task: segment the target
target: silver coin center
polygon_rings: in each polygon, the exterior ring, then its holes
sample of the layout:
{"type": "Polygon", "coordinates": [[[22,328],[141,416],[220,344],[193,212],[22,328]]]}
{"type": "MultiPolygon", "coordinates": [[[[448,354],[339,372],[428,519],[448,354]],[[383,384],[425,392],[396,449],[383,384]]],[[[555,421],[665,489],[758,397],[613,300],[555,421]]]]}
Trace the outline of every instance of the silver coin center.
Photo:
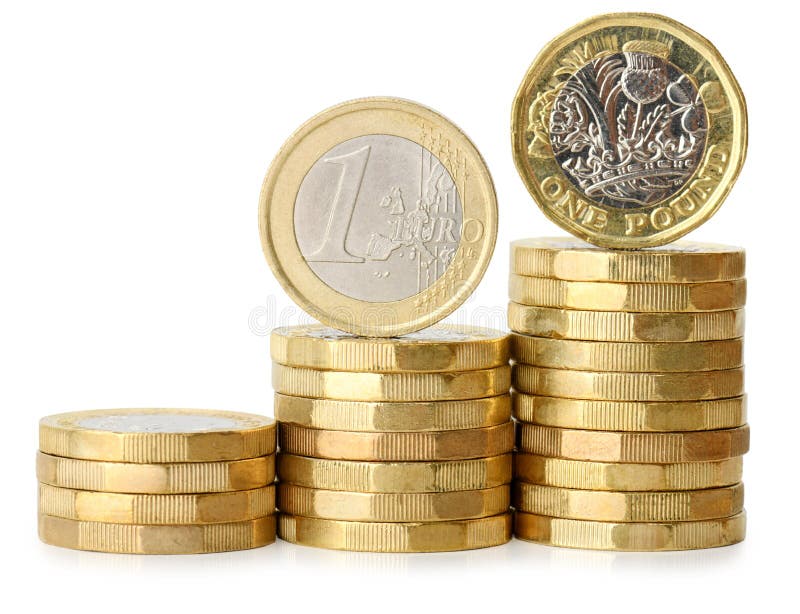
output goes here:
{"type": "Polygon", "coordinates": [[[115,432],[141,432],[164,433],[199,432],[234,429],[241,426],[237,421],[219,416],[210,416],[168,413],[148,413],[136,414],[123,414],[85,417],[77,421],[76,425],[82,428],[115,432]]]}

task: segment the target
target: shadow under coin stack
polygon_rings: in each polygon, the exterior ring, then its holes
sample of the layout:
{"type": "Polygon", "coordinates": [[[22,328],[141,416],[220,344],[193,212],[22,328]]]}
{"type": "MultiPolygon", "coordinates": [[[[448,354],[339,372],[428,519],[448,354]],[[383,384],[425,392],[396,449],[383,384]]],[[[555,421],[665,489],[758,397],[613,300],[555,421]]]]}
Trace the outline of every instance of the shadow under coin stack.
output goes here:
{"type": "Polygon", "coordinates": [[[510,416],[508,336],[502,332],[470,327],[440,325],[395,339],[359,337],[318,325],[277,328],[271,336],[275,414],[279,424],[278,491],[279,537],[303,545],[354,551],[415,552],[464,550],[504,544],[511,538],[510,489],[514,427],[510,416]]]}
{"type": "Polygon", "coordinates": [[[512,506],[516,509],[515,532],[519,538],[556,546],[616,550],[676,550],[723,546],[743,540],[745,531],[741,458],[750,445],[743,392],[742,345],[745,300],[744,251],[736,247],[680,242],[667,247],[635,251],[613,251],[591,246],[576,239],[527,239],[512,243],[509,318],[512,360],[513,412],[519,423],[512,506]]]}
{"type": "Polygon", "coordinates": [[[275,469],[276,425],[273,419],[251,414],[205,410],[127,409],[74,412],[49,416],[40,420],[40,450],[37,457],[37,475],[39,482],[39,535],[45,543],[74,549],[133,554],[182,554],[220,552],[260,547],[275,541],[275,469]]]}

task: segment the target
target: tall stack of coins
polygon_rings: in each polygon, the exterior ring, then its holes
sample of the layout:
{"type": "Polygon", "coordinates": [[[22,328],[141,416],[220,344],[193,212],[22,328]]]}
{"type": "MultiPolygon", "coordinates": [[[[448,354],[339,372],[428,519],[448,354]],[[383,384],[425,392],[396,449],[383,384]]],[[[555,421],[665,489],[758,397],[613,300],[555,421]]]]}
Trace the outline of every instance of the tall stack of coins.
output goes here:
{"type": "Polygon", "coordinates": [[[279,424],[278,491],[279,537],[298,544],[345,550],[397,552],[451,551],[505,544],[512,536],[509,506],[514,426],[510,414],[510,379],[508,337],[505,333],[473,327],[438,325],[421,332],[394,338],[355,337],[320,325],[277,328],[271,336],[275,414],[279,424]]]}
{"type": "Polygon", "coordinates": [[[44,417],[40,422],[40,448],[37,458],[37,475],[39,482],[39,535],[44,542],[62,547],[106,552],[144,554],[184,554],[217,552],[255,548],[275,542],[275,480],[276,421],[252,414],[204,410],[128,409],[73,412],[44,417]]]}
{"type": "Polygon", "coordinates": [[[664,248],[635,251],[604,250],[575,239],[528,239],[512,243],[509,318],[512,354],[513,413],[519,422],[513,506],[516,510],[515,532],[520,538],[558,546],[622,550],[692,549],[727,545],[744,539],[742,456],[748,449],[742,362],[745,300],[744,253],[740,248],[683,242],[664,248]]]}

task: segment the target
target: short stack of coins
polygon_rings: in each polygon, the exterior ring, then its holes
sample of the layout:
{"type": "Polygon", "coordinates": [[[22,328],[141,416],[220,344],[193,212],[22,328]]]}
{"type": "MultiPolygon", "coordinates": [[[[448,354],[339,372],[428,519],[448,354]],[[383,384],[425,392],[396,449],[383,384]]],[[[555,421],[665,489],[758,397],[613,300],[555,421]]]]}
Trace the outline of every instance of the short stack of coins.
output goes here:
{"type": "Polygon", "coordinates": [[[518,424],[513,500],[516,537],[550,545],[579,548],[650,551],[706,548],[733,544],[745,538],[741,456],[748,450],[749,440],[743,385],[744,281],[745,255],[740,248],[684,242],[661,248],[633,251],[605,250],[574,239],[529,239],[512,242],[509,316],[512,362],[513,412],[518,424]]]}
{"type": "Polygon", "coordinates": [[[440,325],[402,337],[376,338],[354,336],[319,325],[277,328],[271,335],[275,413],[279,426],[278,484],[279,538],[303,545],[351,551],[416,552],[464,550],[505,544],[511,537],[510,490],[514,428],[511,420],[508,334],[474,327],[440,325]]]}
{"type": "Polygon", "coordinates": [[[254,548],[273,543],[276,535],[275,484],[276,421],[253,414],[209,410],[125,409],[85,411],[52,415],[40,420],[37,472],[39,483],[39,535],[45,543],[74,549],[133,554],[185,554],[219,552],[254,548]]]}

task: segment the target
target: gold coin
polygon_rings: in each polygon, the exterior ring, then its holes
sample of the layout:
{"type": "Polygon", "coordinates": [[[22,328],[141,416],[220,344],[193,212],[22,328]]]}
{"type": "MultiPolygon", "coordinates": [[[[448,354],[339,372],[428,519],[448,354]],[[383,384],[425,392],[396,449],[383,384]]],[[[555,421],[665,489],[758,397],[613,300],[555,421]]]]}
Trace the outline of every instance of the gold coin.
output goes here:
{"type": "Polygon", "coordinates": [[[150,464],[92,461],[53,456],[39,452],[37,456],[37,478],[41,482],[58,487],[105,492],[160,494],[205,493],[249,490],[266,486],[275,480],[275,455],[234,461],[150,464]]]}
{"type": "Polygon", "coordinates": [[[274,391],[285,395],[355,401],[394,401],[403,402],[474,399],[495,396],[507,393],[510,387],[510,368],[506,366],[489,369],[442,373],[385,373],[328,371],[284,366],[273,362],[272,379],[274,391]]]}
{"type": "Polygon", "coordinates": [[[512,455],[508,454],[477,459],[435,462],[369,462],[311,458],[282,453],[278,455],[278,465],[282,483],[290,483],[309,488],[378,493],[431,493],[487,489],[510,483],[512,478],[512,455]]]}
{"type": "Polygon", "coordinates": [[[745,537],[746,516],[744,512],[730,517],[710,520],[664,523],[619,523],[555,518],[519,512],[515,513],[514,532],[517,538],[553,546],[601,550],[632,551],[659,551],[701,549],[725,546],[741,542],[745,537]]]}
{"type": "Polygon", "coordinates": [[[727,517],[740,513],[743,508],[744,488],[742,483],[726,487],[701,490],[670,492],[614,492],[570,489],[525,483],[517,481],[514,485],[513,506],[518,511],[545,516],[586,520],[618,522],[668,522],[706,520],[727,517]]]}
{"type": "Polygon", "coordinates": [[[731,339],[743,337],[745,318],[743,309],[708,312],[684,313],[641,313],[574,310],[531,306],[510,302],[508,309],[509,328],[517,332],[535,336],[552,338],[617,342],[689,342],[731,339]]]}
{"type": "Polygon", "coordinates": [[[644,342],[632,343],[568,340],[512,334],[512,355],[516,362],[547,368],[598,371],[650,372],[679,372],[721,370],[741,367],[743,363],[743,339],[682,343],[656,343],[644,342]]]}
{"type": "Polygon", "coordinates": [[[522,481],[550,486],[590,490],[617,491],[669,491],[709,489],[732,485],[740,481],[742,477],[742,456],[719,461],[674,463],[667,464],[610,463],[587,461],[580,461],[518,453],[515,457],[515,477],[522,481]]]}
{"type": "Polygon", "coordinates": [[[278,533],[280,538],[289,542],[308,546],[340,550],[376,552],[440,552],[475,549],[501,545],[511,540],[512,519],[510,512],[495,516],[478,519],[449,521],[396,523],[390,522],[363,522],[332,520],[279,514],[278,533]]]}
{"type": "Polygon", "coordinates": [[[560,237],[556,238],[534,238],[517,240],[511,243],[511,272],[519,275],[577,281],[633,282],[645,283],[708,282],[741,279],[745,274],[745,251],[741,248],[716,244],[682,241],[663,247],[644,250],[628,251],[602,249],[575,238],[560,237]]]}
{"type": "Polygon", "coordinates": [[[114,553],[139,554],[190,554],[220,552],[257,548],[275,542],[276,520],[274,515],[243,522],[196,525],[132,525],[74,520],[39,514],[39,536],[44,543],[65,548],[114,553]]]}
{"type": "Polygon", "coordinates": [[[564,429],[519,423],[518,450],[532,454],[578,460],[631,463],[653,463],[662,464],[720,460],[741,456],[749,450],[749,426],[723,430],[667,433],[644,433],[593,431],[564,429]]]}
{"type": "Polygon", "coordinates": [[[507,393],[498,396],[475,399],[448,401],[404,402],[381,402],[347,401],[289,396],[275,393],[274,402],[275,417],[279,421],[317,429],[359,431],[431,431],[472,429],[498,425],[509,421],[511,417],[511,397],[507,393]]]}
{"type": "Polygon", "coordinates": [[[550,42],[532,63],[515,97],[512,114],[512,144],[516,166],[531,195],[549,219],[576,236],[605,247],[629,249],[661,245],[674,241],[706,221],[724,201],[743,164],[747,143],[747,118],[744,98],[738,84],[720,54],[705,38],[679,23],[662,16],[639,13],[618,13],[594,17],[573,27],[550,42]]]}
{"type": "Polygon", "coordinates": [[[77,520],[121,524],[160,525],[186,525],[236,522],[255,519],[272,514],[275,510],[275,485],[251,490],[219,493],[191,494],[133,494],[100,492],[62,488],[45,484],[39,484],[39,514],[77,520]]]}
{"type": "Polygon", "coordinates": [[[508,511],[510,503],[510,486],[502,485],[490,489],[431,493],[371,493],[316,489],[281,483],[278,488],[279,509],[282,513],[298,516],[350,521],[417,522],[460,520],[492,516],[508,511]]]}
{"type": "Polygon", "coordinates": [[[511,273],[509,283],[509,296],[512,301],[526,305],[583,310],[637,312],[702,312],[738,309],[744,306],[746,297],[746,283],[744,279],[728,281],[697,283],[667,283],[661,284],[637,283],[565,281],[556,279],[523,276],[511,273]]]}
{"type": "Polygon", "coordinates": [[[343,371],[393,372],[445,372],[483,369],[509,364],[508,333],[480,327],[439,324],[421,331],[400,337],[384,338],[354,336],[320,325],[306,325],[278,328],[272,331],[270,345],[272,360],[284,365],[317,369],[343,371]]]}
{"type": "Polygon", "coordinates": [[[366,432],[330,431],[311,429],[282,423],[278,432],[282,452],[298,455],[343,460],[380,461],[432,461],[480,458],[505,454],[514,448],[514,426],[512,422],[504,424],[486,428],[451,431],[409,432],[392,432],[386,433],[366,432]]]}
{"type": "Polygon", "coordinates": [[[259,226],[263,250],[275,276],[293,300],[313,317],[334,328],[359,335],[389,337],[420,330],[446,317],[470,296],[481,279],[493,252],[497,231],[497,202],[490,174],[476,148],[460,130],[441,115],[413,102],[389,98],[371,98],[347,102],[324,111],[300,127],[282,147],[265,177],[260,197],[259,226]]]}
{"type": "Polygon", "coordinates": [[[58,456],[90,460],[148,463],[208,462],[246,459],[269,455],[275,452],[276,436],[276,424],[273,419],[253,414],[220,411],[185,409],[117,409],[113,410],[93,410],[58,414],[41,418],[39,425],[39,447],[42,452],[58,456]]]}
{"type": "Polygon", "coordinates": [[[522,364],[514,364],[512,372],[512,382],[515,389],[521,392],[536,395],[595,400],[645,401],[687,401],[728,398],[743,395],[743,368],[713,371],[678,373],[637,373],[582,371],[561,369],[545,369],[522,364]]]}
{"type": "Polygon", "coordinates": [[[516,419],[523,422],[562,428],[607,431],[653,431],[657,432],[718,430],[737,427],[746,423],[746,396],[732,398],[702,401],[654,402],[587,400],[555,397],[535,396],[515,392],[513,396],[513,412],[516,419]]]}

